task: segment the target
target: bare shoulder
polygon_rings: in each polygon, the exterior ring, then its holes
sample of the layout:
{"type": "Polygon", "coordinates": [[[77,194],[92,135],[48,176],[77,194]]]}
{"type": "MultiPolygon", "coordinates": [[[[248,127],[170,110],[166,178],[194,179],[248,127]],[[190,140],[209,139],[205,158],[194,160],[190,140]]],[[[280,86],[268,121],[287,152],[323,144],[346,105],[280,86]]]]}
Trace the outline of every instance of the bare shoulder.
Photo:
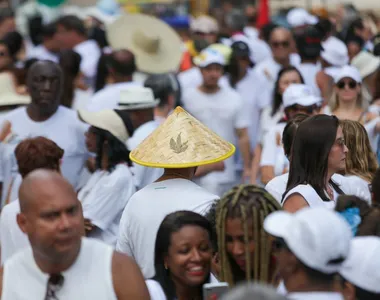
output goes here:
{"type": "Polygon", "coordinates": [[[114,252],[112,259],[112,272],[113,284],[116,295],[118,300],[137,299],[146,300],[150,299],[149,293],[145,283],[145,281],[140,269],[136,263],[132,258],[118,252],[114,252]]]}
{"type": "Polygon", "coordinates": [[[287,198],[283,204],[283,209],[288,212],[293,213],[301,209],[309,206],[307,202],[304,197],[300,194],[298,193],[294,193],[287,198]]]}
{"type": "Polygon", "coordinates": [[[2,295],[3,285],[3,276],[4,270],[2,266],[0,269],[0,299],[2,295]]]}

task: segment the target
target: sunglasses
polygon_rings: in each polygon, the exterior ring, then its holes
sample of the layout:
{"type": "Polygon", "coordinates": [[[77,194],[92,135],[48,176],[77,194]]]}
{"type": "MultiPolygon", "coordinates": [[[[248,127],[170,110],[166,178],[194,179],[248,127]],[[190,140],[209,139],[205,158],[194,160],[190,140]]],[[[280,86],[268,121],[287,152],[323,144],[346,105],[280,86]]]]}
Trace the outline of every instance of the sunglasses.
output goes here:
{"type": "Polygon", "coordinates": [[[317,112],[321,110],[321,105],[317,104],[316,104],[309,106],[304,106],[296,104],[291,106],[287,109],[294,111],[298,111],[303,112],[307,114],[311,114],[317,111],[317,112]]]}
{"type": "Polygon", "coordinates": [[[46,294],[44,299],[47,300],[59,300],[56,294],[62,288],[64,281],[64,277],[60,274],[54,274],[50,276],[50,277],[47,284],[47,289],[46,294]]]}
{"type": "Polygon", "coordinates": [[[336,85],[339,89],[343,89],[347,86],[351,89],[355,89],[357,87],[358,83],[355,81],[352,80],[347,82],[341,81],[336,84],[336,85]]]}
{"type": "Polygon", "coordinates": [[[290,46],[290,42],[288,41],[274,41],[270,44],[275,48],[280,48],[278,47],[288,48],[290,46]]]}

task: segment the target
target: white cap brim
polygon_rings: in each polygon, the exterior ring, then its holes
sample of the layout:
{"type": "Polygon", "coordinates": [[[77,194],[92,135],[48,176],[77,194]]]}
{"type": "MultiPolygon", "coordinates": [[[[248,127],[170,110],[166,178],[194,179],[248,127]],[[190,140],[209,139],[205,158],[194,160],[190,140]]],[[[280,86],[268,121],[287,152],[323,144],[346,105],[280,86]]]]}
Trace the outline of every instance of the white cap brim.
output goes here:
{"type": "Polygon", "coordinates": [[[285,238],[286,236],[288,226],[287,226],[292,220],[293,214],[287,212],[281,211],[277,211],[279,212],[274,212],[265,218],[264,223],[264,230],[271,235],[277,237],[281,238],[285,238]]]}

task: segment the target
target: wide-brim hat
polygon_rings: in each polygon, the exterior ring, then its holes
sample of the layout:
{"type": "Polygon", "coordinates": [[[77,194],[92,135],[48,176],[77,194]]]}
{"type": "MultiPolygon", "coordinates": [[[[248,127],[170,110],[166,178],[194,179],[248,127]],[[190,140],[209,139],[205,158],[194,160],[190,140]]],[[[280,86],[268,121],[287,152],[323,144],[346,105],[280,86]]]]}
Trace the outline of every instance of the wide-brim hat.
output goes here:
{"type": "Polygon", "coordinates": [[[123,110],[135,110],[152,109],[158,106],[160,101],[159,99],[155,99],[154,96],[153,90],[149,88],[137,85],[136,86],[132,86],[120,92],[120,98],[118,104],[118,109],[123,110]]]}
{"type": "Polygon", "coordinates": [[[155,74],[171,72],[176,72],[180,65],[183,54],[183,44],[179,36],[169,25],[157,18],[142,14],[129,14],[127,15],[122,15],[113,22],[106,26],[107,39],[110,45],[114,50],[127,49],[134,53],[139,71],[151,74],[155,74]]]}
{"type": "Polygon", "coordinates": [[[15,89],[15,86],[13,78],[11,73],[5,72],[1,73],[0,74],[0,107],[2,106],[21,105],[25,105],[30,104],[31,100],[30,96],[18,94],[15,89]]]}
{"type": "Polygon", "coordinates": [[[171,115],[136,148],[130,154],[130,159],[136,163],[148,167],[171,168],[186,168],[199,166],[222,161],[232,156],[235,151],[235,146],[223,139],[200,122],[181,107],[177,107],[171,115]]]}
{"type": "Polygon", "coordinates": [[[352,65],[356,67],[359,71],[362,78],[363,79],[372,74],[379,69],[380,65],[380,58],[375,56],[372,54],[365,51],[362,51],[354,57],[351,62],[352,65]]]}
{"type": "Polygon", "coordinates": [[[94,127],[105,130],[109,132],[124,144],[128,140],[129,136],[127,129],[124,123],[122,118],[113,110],[105,110],[97,112],[91,112],[83,110],[78,110],[78,114],[80,119],[84,122],[94,127]]]}

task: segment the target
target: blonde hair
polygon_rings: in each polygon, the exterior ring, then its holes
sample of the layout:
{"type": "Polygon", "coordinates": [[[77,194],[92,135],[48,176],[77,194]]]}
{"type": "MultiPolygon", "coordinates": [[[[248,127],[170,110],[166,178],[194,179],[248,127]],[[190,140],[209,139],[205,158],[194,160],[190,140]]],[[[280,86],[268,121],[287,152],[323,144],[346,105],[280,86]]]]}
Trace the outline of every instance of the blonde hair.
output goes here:
{"type": "Polygon", "coordinates": [[[371,148],[370,142],[365,128],[360,122],[348,120],[341,120],[340,125],[342,126],[343,132],[344,137],[346,145],[349,150],[346,156],[346,169],[345,171],[346,175],[355,175],[369,182],[371,182],[376,172],[378,165],[376,157],[371,148]]]}
{"type": "Polygon", "coordinates": [[[274,274],[271,269],[272,266],[271,261],[272,253],[271,240],[268,234],[264,231],[263,224],[265,218],[271,213],[281,209],[280,205],[265,189],[252,185],[240,185],[227,192],[219,202],[217,209],[217,224],[218,246],[220,258],[221,270],[219,278],[222,281],[228,282],[230,286],[234,286],[237,280],[235,275],[232,270],[230,259],[226,249],[226,241],[225,236],[226,220],[229,218],[240,218],[244,231],[245,256],[246,260],[245,278],[246,282],[251,280],[269,283],[274,282],[274,274]],[[253,226],[253,237],[256,244],[255,247],[253,262],[249,251],[249,241],[248,226],[253,226]]]}
{"type": "MultiPolygon", "coordinates": [[[[331,112],[333,112],[339,107],[339,103],[338,96],[336,91],[336,87],[334,87],[333,91],[328,104],[329,107],[331,112]]],[[[360,93],[356,102],[357,107],[358,107],[364,110],[366,112],[369,106],[369,102],[365,100],[364,96],[363,95],[363,85],[361,85],[361,89],[360,93]]]]}

